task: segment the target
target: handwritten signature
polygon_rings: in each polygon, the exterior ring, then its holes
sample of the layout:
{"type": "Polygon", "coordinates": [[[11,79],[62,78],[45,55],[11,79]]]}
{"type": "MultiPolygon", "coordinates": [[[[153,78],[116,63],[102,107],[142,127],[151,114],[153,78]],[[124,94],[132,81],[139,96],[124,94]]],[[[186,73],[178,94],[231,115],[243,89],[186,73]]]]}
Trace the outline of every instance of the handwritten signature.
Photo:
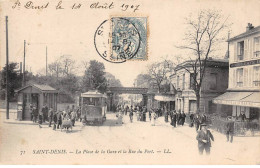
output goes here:
{"type": "Polygon", "coordinates": [[[66,2],[66,4],[61,0],[58,2],[54,3],[53,1],[51,2],[45,2],[40,4],[39,2],[36,3],[32,1],[28,1],[24,3],[22,3],[18,0],[12,5],[12,9],[16,9],[19,10],[22,8],[34,10],[43,10],[49,8],[53,8],[57,10],[68,9],[72,9],[76,10],[84,8],[86,8],[86,7],[93,10],[96,9],[110,10],[113,9],[118,8],[122,11],[135,12],[138,10],[139,10],[140,6],[139,4],[127,4],[125,3],[117,4],[114,2],[106,3],[108,2],[103,3],[99,2],[95,2],[87,4],[87,2],[85,3],[75,3],[67,4],[70,2],[66,2]]]}

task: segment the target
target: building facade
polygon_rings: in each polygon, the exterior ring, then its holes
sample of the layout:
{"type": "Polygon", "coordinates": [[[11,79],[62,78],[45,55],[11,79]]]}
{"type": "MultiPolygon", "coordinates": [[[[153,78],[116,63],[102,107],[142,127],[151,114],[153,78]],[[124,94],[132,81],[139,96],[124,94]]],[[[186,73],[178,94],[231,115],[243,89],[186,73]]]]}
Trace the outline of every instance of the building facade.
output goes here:
{"type": "MultiPolygon", "coordinates": [[[[213,104],[212,99],[224,93],[228,86],[228,61],[224,59],[215,59],[209,58],[209,59],[206,65],[205,75],[202,84],[200,94],[201,95],[200,102],[200,112],[213,113],[220,111],[224,111],[222,105],[217,105],[213,104]]],[[[171,77],[173,86],[177,89],[177,93],[175,96],[175,109],[178,111],[183,111],[186,113],[196,113],[197,110],[196,97],[194,90],[191,88],[194,82],[193,77],[194,73],[193,73],[191,65],[195,61],[187,61],[180,64],[175,69],[176,73],[171,77]]]]}
{"type": "Polygon", "coordinates": [[[213,102],[219,104],[224,104],[228,105],[232,107],[232,116],[237,118],[241,114],[245,114],[247,120],[259,120],[260,104],[260,26],[253,28],[252,24],[248,24],[245,32],[228,40],[230,50],[229,65],[229,84],[228,89],[226,93],[218,97],[213,102]]]}

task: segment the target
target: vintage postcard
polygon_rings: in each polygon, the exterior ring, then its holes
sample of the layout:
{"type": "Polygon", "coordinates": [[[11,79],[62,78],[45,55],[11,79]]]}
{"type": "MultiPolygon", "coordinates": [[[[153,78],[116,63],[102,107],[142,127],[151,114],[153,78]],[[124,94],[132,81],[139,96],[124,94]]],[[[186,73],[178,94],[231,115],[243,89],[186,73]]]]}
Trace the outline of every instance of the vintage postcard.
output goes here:
{"type": "Polygon", "coordinates": [[[5,165],[217,165],[260,165],[260,159],[260,0],[252,0],[123,0],[0,0],[0,151],[0,164],[5,165]]]}

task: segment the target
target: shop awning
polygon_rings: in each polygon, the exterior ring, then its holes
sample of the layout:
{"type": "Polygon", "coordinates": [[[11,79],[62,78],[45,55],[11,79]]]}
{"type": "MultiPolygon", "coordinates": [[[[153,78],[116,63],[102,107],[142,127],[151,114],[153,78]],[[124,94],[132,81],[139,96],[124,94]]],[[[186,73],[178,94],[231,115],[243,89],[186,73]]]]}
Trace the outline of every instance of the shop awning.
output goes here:
{"type": "Polygon", "coordinates": [[[217,104],[235,105],[239,106],[254,107],[260,108],[260,92],[227,92],[213,99],[213,102],[217,104]]]}
{"type": "Polygon", "coordinates": [[[157,95],[153,98],[156,100],[161,101],[175,101],[175,97],[172,95],[157,95]]]}

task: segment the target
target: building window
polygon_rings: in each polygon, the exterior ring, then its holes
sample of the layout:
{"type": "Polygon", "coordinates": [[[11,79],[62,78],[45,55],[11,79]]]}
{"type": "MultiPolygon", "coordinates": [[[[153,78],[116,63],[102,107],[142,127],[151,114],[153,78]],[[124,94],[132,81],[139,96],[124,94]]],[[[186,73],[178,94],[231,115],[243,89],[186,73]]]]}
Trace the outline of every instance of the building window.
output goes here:
{"type": "Polygon", "coordinates": [[[190,73],[190,89],[193,89],[195,84],[194,77],[194,73],[190,73]]]}
{"type": "Polygon", "coordinates": [[[238,68],[240,69],[237,69],[236,77],[237,81],[237,87],[242,87],[243,85],[243,68],[238,68]]]}
{"type": "Polygon", "coordinates": [[[237,59],[239,60],[243,60],[244,56],[244,41],[240,41],[242,42],[238,42],[237,47],[237,54],[238,52],[237,59]]]}
{"type": "Polygon", "coordinates": [[[185,74],[183,74],[182,87],[183,91],[185,88],[185,74]]]}
{"type": "Polygon", "coordinates": [[[253,69],[253,86],[260,86],[260,66],[254,66],[253,69]]]}
{"type": "Polygon", "coordinates": [[[180,87],[179,82],[179,79],[180,81],[179,76],[177,76],[177,89],[181,88],[180,87]]]}
{"type": "Polygon", "coordinates": [[[217,88],[217,73],[211,73],[210,76],[209,85],[209,89],[212,90],[216,90],[217,88]]]}
{"type": "Polygon", "coordinates": [[[259,57],[260,55],[260,36],[255,38],[254,39],[254,55],[255,57],[259,57]]]}

